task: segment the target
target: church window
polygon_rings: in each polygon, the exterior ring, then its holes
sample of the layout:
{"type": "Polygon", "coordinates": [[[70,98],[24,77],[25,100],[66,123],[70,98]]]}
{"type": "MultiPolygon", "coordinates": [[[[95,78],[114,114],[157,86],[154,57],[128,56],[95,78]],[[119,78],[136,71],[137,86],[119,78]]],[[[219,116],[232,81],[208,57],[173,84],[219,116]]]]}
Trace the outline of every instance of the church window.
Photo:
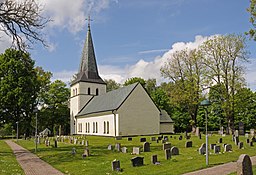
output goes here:
{"type": "Polygon", "coordinates": [[[73,89],[73,96],[77,95],[75,93],[75,89],[73,89]]]}
{"type": "Polygon", "coordinates": [[[90,90],[90,86],[88,89],[88,95],[92,94],[91,93],[90,90]]]}
{"type": "Polygon", "coordinates": [[[87,123],[85,123],[85,132],[86,134],[88,130],[87,126],[87,123]]]}
{"type": "Polygon", "coordinates": [[[82,123],[78,123],[78,132],[82,132],[82,123]]]}
{"type": "Polygon", "coordinates": [[[109,134],[109,121],[107,121],[107,134],[109,134]]]}
{"type": "Polygon", "coordinates": [[[99,90],[100,89],[96,88],[96,95],[99,95],[99,90]]]}
{"type": "Polygon", "coordinates": [[[104,131],[103,133],[105,134],[106,132],[106,122],[104,120],[104,127],[103,125],[104,131]]]}
{"type": "Polygon", "coordinates": [[[96,127],[95,132],[98,133],[98,122],[96,122],[96,127]]]}
{"type": "Polygon", "coordinates": [[[88,133],[90,133],[90,123],[88,123],[88,133]]]}
{"type": "Polygon", "coordinates": [[[95,133],[95,122],[93,122],[93,133],[95,133]]]}
{"type": "Polygon", "coordinates": [[[75,95],[79,94],[77,92],[77,87],[75,90],[75,95]]]}

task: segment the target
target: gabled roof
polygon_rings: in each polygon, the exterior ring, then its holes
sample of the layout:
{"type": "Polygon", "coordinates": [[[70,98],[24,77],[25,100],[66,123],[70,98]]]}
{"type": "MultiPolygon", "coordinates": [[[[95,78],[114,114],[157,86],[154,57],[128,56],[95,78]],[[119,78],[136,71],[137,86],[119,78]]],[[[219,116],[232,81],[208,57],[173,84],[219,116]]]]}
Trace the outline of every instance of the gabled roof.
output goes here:
{"type": "Polygon", "coordinates": [[[168,113],[164,110],[161,110],[160,117],[160,122],[173,123],[173,121],[170,117],[168,113]]]}
{"type": "Polygon", "coordinates": [[[101,78],[98,73],[97,65],[96,60],[93,44],[90,27],[90,23],[88,23],[88,28],[87,35],[82,54],[79,70],[77,74],[75,80],[70,84],[74,84],[78,82],[88,82],[105,84],[105,83],[101,78]]]}
{"type": "Polygon", "coordinates": [[[105,94],[97,96],[95,96],[85,105],[77,115],[78,116],[79,116],[96,113],[101,112],[117,110],[129,96],[139,83],[135,83],[128,86],[123,87],[116,90],[114,90],[105,94]]]}

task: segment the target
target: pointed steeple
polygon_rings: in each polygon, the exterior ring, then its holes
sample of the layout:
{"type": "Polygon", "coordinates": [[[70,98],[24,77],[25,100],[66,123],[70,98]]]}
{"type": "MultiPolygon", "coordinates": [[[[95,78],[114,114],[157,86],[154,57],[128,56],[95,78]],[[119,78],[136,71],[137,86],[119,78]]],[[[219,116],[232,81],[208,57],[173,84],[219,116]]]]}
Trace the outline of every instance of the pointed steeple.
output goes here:
{"type": "Polygon", "coordinates": [[[76,75],[76,79],[71,83],[74,84],[81,81],[84,82],[89,82],[96,83],[105,84],[105,83],[101,78],[98,73],[97,65],[96,60],[91,33],[90,24],[90,16],[88,19],[88,28],[87,35],[82,54],[79,70],[77,74],[76,75]]]}

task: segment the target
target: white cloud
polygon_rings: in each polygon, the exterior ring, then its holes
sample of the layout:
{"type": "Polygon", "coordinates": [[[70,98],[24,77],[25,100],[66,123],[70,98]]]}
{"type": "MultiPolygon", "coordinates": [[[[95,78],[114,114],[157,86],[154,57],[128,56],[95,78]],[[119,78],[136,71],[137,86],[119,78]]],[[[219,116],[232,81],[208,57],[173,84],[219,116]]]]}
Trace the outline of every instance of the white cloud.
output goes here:
{"type": "Polygon", "coordinates": [[[12,43],[12,41],[11,37],[10,37],[4,33],[5,32],[0,31],[0,53],[3,53],[6,49],[11,47],[12,43]]]}
{"type": "Polygon", "coordinates": [[[155,49],[151,50],[147,50],[138,52],[140,54],[147,54],[156,53],[168,51],[168,49],[155,49]]]}

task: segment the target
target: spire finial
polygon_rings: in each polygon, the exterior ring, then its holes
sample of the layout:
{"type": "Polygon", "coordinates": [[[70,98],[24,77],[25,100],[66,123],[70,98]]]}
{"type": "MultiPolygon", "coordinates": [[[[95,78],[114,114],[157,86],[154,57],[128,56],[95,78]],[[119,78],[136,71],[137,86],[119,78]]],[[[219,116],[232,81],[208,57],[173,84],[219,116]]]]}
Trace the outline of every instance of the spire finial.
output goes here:
{"type": "Polygon", "coordinates": [[[88,18],[84,19],[88,21],[88,29],[90,29],[90,21],[94,21],[90,18],[90,15],[88,15],[88,18]]]}

